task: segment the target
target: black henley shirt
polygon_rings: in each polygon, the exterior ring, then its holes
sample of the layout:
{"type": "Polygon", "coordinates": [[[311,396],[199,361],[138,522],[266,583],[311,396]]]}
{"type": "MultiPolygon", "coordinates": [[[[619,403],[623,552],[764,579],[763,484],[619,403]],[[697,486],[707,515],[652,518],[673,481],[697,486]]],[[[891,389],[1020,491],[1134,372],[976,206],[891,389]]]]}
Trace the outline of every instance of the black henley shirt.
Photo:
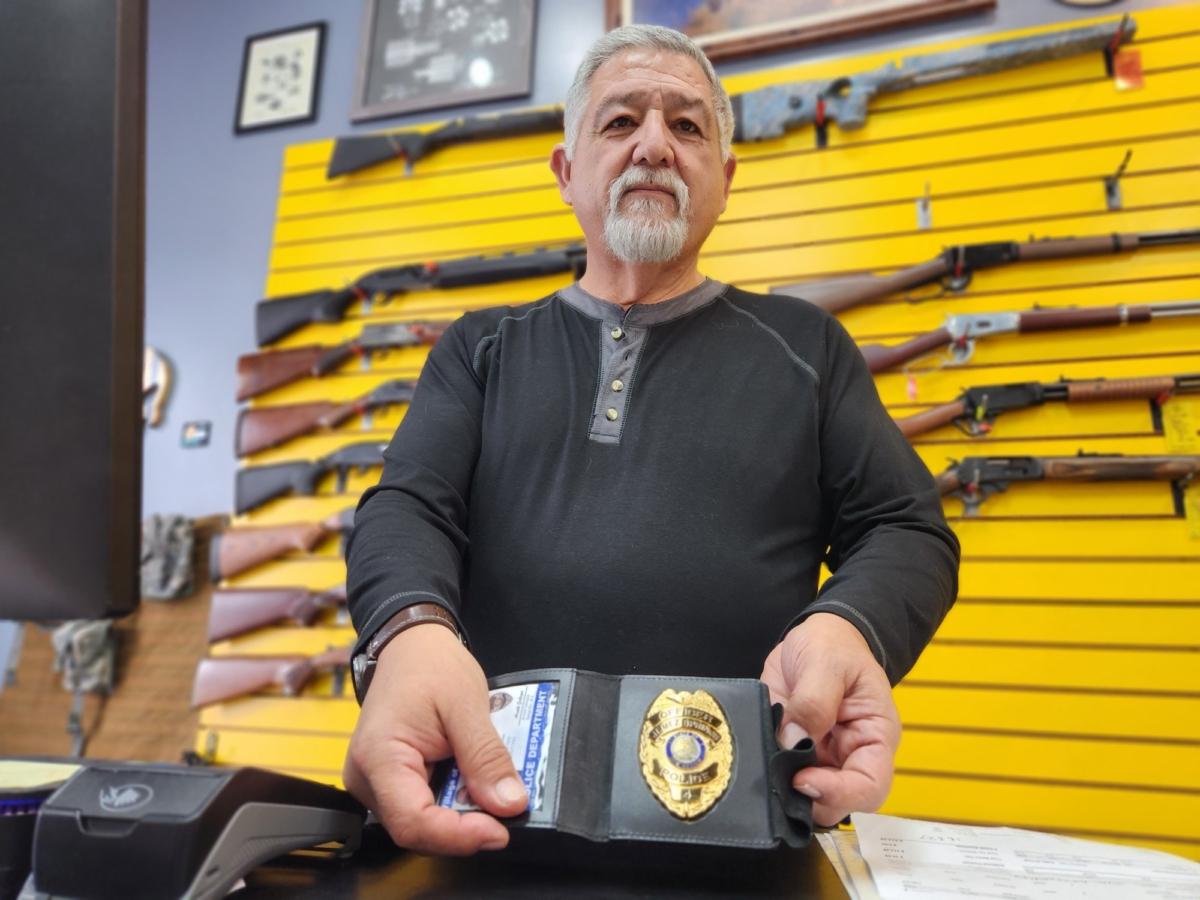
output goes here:
{"type": "Polygon", "coordinates": [[[782,633],[814,611],[835,613],[857,626],[894,684],[909,670],[954,600],[959,546],[944,519],[931,476],[884,411],[859,351],[835,318],[802,300],[753,294],[710,280],[677,298],[624,310],[572,286],[534,303],[471,312],[454,323],[431,351],[409,409],[386,452],[382,480],[362,496],[349,549],[349,604],[360,638],[355,653],[395,613],[414,602],[435,601],[454,613],[488,676],[519,669],[563,666],[617,673],[754,677],[782,633]],[[817,592],[821,561],[835,573],[817,592]]]}

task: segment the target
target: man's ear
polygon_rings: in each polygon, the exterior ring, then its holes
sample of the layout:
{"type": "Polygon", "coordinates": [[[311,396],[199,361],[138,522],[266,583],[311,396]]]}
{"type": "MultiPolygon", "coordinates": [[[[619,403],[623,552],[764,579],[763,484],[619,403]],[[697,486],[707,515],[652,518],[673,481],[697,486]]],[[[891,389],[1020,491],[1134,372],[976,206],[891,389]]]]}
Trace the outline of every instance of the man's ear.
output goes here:
{"type": "Polygon", "coordinates": [[[731,153],[729,157],[723,164],[724,184],[724,198],[722,206],[723,213],[730,191],[733,177],[737,167],[737,158],[731,153]]]}
{"type": "Polygon", "coordinates": [[[563,200],[568,206],[573,206],[569,188],[571,173],[571,163],[567,156],[564,144],[560,143],[554,147],[550,159],[550,167],[554,174],[563,200]]]}

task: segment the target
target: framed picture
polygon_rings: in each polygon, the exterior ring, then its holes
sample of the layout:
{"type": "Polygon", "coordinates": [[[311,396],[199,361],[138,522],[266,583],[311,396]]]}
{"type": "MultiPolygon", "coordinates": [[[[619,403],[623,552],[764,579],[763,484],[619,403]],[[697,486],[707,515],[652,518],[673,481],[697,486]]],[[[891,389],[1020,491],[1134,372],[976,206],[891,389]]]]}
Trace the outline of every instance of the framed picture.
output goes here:
{"type": "Polygon", "coordinates": [[[607,25],[611,28],[626,24],[653,24],[667,26],[686,33],[696,41],[714,61],[858,36],[871,32],[910,25],[946,17],[976,12],[994,7],[996,0],[723,0],[719,4],[707,0],[607,0],[607,25]]]}
{"type": "Polygon", "coordinates": [[[255,35],[246,39],[235,121],[235,132],[239,133],[312,121],[317,116],[317,95],[321,72],[325,23],[313,23],[293,28],[255,35]]]}
{"type": "Polygon", "coordinates": [[[491,100],[528,96],[531,91],[536,9],[535,0],[456,0],[449,4],[436,0],[366,0],[355,92],[351,118],[358,121],[491,100]]]}

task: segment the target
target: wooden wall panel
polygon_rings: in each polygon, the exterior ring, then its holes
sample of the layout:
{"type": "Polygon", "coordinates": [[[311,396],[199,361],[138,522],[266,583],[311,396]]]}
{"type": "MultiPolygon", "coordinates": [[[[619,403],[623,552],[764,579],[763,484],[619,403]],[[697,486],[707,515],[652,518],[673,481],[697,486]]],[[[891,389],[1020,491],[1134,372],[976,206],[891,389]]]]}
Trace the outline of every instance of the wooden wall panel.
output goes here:
{"type": "MultiPolygon", "coordinates": [[[[990,498],[974,518],[949,499],[945,509],[963,545],[960,601],[896,696],[907,728],[887,813],[956,821],[1013,824],[1200,855],[1200,527],[1180,516],[1166,483],[1095,485],[1027,484],[990,498]]],[[[735,146],[740,162],[728,208],[701,254],[706,273],[751,289],[868,271],[884,273],[928,259],[947,244],[1200,227],[1200,4],[1139,12],[1137,41],[1147,81],[1141,90],[1116,91],[1096,54],[881,97],[860,132],[830,131],[829,147],[818,149],[809,128],[763,144],[735,146]],[[1122,184],[1123,209],[1106,210],[1102,182],[1130,153],[1122,184]],[[919,228],[916,202],[929,196],[933,227],[919,228]]],[[[556,135],[537,135],[448,148],[405,170],[399,161],[330,182],[323,176],[332,141],[294,146],[286,154],[266,297],[340,286],[374,268],[470,254],[521,250],[580,239],[578,226],[559,198],[546,162],[556,135]]],[[[980,271],[962,294],[925,289],[846,312],[841,321],[860,342],[894,343],[938,326],[946,314],[1199,299],[1200,245],[980,271]]],[[[900,417],[952,400],[965,386],[1059,379],[1200,373],[1200,319],[1181,319],[1142,326],[983,340],[963,366],[936,355],[876,377],[881,398],[900,417]]],[[[987,437],[973,439],[949,426],[916,439],[917,452],[935,473],[965,455],[1132,453],[1200,452],[1200,395],[1172,398],[1167,407],[1186,432],[1163,433],[1146,401],[1043,407],[1003,415],[987,437]]],[[[323,676],[295,699],[269,692],[202,710],[196,748],[221,762],[266,765],[338,784],[342,754],[357,711],[344,683],[323,676]]],[[[280,348],[345,341],[373,322],[452,319],[468,309],[532,300],[568,283],[566,275],[506,284],[414,293],[382,303],[352,305],[344,321],[310,326],[278,343],[280,348]]],[[[250,401],[252,407],[360,396],[386,379],[417,377],[427,350],[409,349],[352,361],[324,378],[297,382],[250,401]]],[[[352,639],[345,619],[330,614],[315,626],[268,629],[211,647],[212,655],[314,653],[352,639]]],[[[295,553],[230,580],[228,586],[299,584],[326,590],[345,579],[337,541],[330,539],[310,553],[295,553]]],[[[405,412],[396,407],[252,456],[250,465],[317,457],[356,439],[388,439],[405,412]]],[[[328,478],[314,497],[284,497],[238,519],[240,525],[314,521],[350,506],[378,474],[355,475],[340,493],[328,478]]],[[[727,79],[731,93],[775,83],[865,71],[894,58],[882,53],[727,79]]]]}

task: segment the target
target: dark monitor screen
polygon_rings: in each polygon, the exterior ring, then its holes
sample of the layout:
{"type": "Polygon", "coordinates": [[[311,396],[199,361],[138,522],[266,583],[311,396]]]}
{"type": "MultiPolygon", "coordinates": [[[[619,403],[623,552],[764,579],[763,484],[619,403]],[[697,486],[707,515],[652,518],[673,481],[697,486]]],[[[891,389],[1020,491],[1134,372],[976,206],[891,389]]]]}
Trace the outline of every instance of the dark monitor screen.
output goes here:
{"type": "Polygon", "coordinates": [[[0,287],[0,618],[39,620],[101,617],[126,613],[137,607],[140,534],[143,218],[144,0],[7,0],[0,4],[0,287]]]}

